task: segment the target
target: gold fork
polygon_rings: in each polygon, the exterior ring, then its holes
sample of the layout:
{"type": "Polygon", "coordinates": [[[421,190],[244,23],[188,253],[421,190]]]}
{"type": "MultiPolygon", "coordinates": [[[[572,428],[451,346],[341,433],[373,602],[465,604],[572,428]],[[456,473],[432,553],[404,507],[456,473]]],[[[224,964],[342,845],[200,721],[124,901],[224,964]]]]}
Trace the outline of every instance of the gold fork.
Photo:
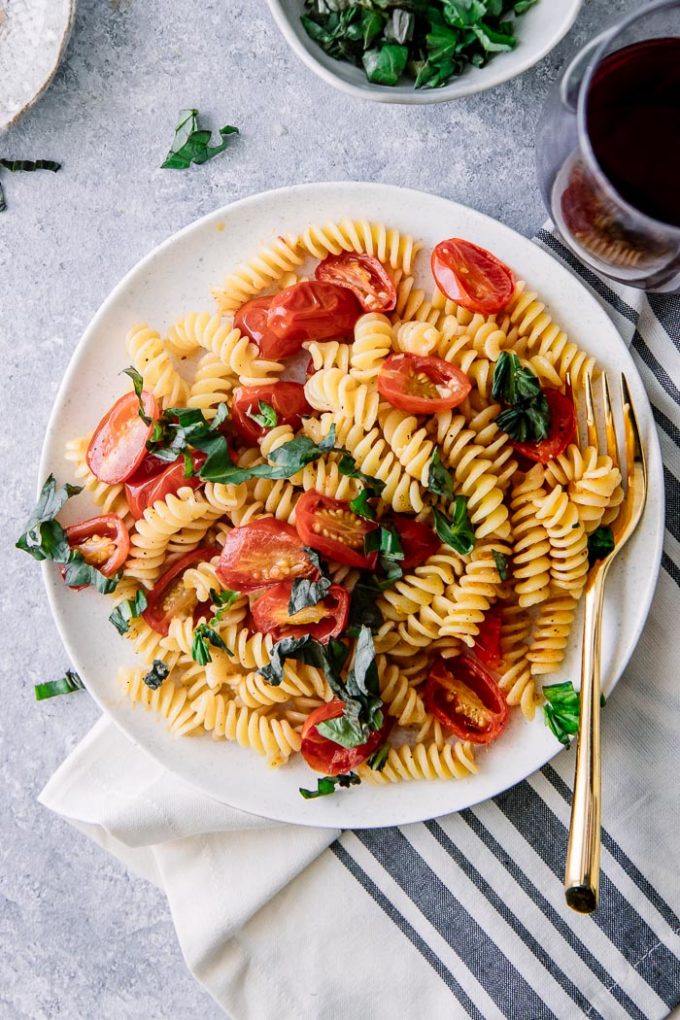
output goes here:
{"type": "MultiPolygon", "coordinates": [[[[624,438],[626,478],[625,496],[613,526],[614,548],[605,558],[596,562],[589,571],[585,591],[585,602],[579,723],[570,827],[565,870],[565,892],[567,904],[579,913],[591,913],[597,908],[599,885],[601,824],[600,700],[601,696],[600,672],[602,607],[605,582],[609,568],[634,531],[642,515],[647,493],[647,475],[638,424],[626,377],[622,375],[624,438]]],[[[606,451],[615,466],[620,467],[619,448],[607,379],[604,373],[600,377],[602,414],[606,451]]],[[[582,397],[584,403],[587,443],[602,452],[590,377],[586,376],[582,397]]]]}

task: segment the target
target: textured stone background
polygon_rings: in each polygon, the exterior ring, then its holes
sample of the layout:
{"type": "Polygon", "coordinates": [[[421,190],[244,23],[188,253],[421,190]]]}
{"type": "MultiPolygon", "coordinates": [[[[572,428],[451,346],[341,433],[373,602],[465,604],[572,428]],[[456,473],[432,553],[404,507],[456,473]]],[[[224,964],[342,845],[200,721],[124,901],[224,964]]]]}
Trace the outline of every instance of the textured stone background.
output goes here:
{"type": "Polygon", "coordinates": [[[93,313],[122,275],[155,245],[192,220],[229,201],[265,189],[305,181],[347,179],[382,181],[435,191],[475,207],[530,235],[545,218],[533,169],[533,129],[545,94],[572,54],[611,18],[638,6],[634,0],[587,0],[573,31],[550,56],[524,76],[489,93],[434,107],[387,107],[349,99],[317,80],[289,51],[261,0],[80,0],[75,32],[59,75],[42,102],[0,142],[2,156],[61,160],[61,174],[5,175],[9,211],[0,216],[0,338],[4,376],[0,441],[3,476],[0,618],[3,630],[1,739],[0,1014],[3,1018],[207,1019],[223,1015],[184,968],[164,898],[35,802],[36,795],[52,772],[98,716],[86,694],[35,705],[33,683],[60,675],[67,663],[47,608],[38,569],[12,547],[34,498],[38,458],[53,398],[76,343],[93,313]],[[234,122],[243,132],[229,153],[202,167],[178,174],[158,169],[172,136],[179,108],[197,106],[212,125],[234,122]]]}

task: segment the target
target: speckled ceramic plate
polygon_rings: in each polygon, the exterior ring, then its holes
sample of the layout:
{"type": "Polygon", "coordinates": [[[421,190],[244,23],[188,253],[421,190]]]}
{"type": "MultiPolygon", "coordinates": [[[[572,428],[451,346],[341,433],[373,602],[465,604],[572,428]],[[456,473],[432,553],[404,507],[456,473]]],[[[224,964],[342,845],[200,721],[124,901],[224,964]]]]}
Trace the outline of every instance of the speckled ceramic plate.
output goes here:
{"type": "MultiPolygon", "coordinates": [[[[211,309],[210,290],[232,266],[279,233],[295,233],[313,223],[355,216],[384,222],[423,239],[428,247],[447,236],[462,235],[494,251],[538,292],[565,329],[613,375],[626,371],[639,414],[649,467],[650,489],[644,517],[636,534],[612,568],[607,592],[604,625],[604,679],[607,692],[619,678],[640,636],[653,593],[660,559],[663,524],[662,470],[658,443],[645,390],[626,348],[607,315],[575,277],[527,239],[486,216],[434,195],[378,184],[330,183],[299,186],[256,195],[214,212],[169,239],[135,267],[106,300],[83,336],[62,384],[47,433],[40,471],[41,481],[51,471],[62,481],[68,477],[62,453],[66,439],[89,431],[125,387],[118,373],[128,363],[123,340],[132,323],[146,319],[162,332],[188,309],[211,309]]],[[[50,604],[71,661],[100,705],[128,735],[172,771],[219,800],[252,813],[288,822],[327,826],[360,827],[402,824],[458,810],[500,793],[538,769],[561,749],[539,715],[528,725],[517,711],[499,741],[478,751],[479,775],[459,781],[407,783],[385,788],[364,785],[337,796],[304,802],[297,789],[314,778],[301,760],[273,772],[253,752],[207,737],[173,738],[154,715],[126,701],[116,683],[116,667],[135,658],[131,649],[107,621],[111,603],[90,591],[75,593],[64,588],[55,567],[45,564],[44,573],[50,604]]],[[[563,669],[551,679],[579,678],[579,631],[577,626],[563,669]]],[[[88,516],[92,511],[84,494],[68,504],[66,522],[88,516]]]]}

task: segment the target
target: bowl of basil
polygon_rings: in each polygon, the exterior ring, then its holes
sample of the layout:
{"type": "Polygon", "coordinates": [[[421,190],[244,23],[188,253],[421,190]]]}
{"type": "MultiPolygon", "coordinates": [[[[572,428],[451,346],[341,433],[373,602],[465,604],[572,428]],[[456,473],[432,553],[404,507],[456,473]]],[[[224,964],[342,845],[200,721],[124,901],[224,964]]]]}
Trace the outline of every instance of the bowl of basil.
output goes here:
{"type": "Polygon", "coordinates": [[[489,89],[524,72],[550,52],[571,28],[583,0],[451,0],[267,0],[273,15],[289,45],[303,62],[323,80],[348,94],[381,102],[416,105],[443,102],[489,89]]]}

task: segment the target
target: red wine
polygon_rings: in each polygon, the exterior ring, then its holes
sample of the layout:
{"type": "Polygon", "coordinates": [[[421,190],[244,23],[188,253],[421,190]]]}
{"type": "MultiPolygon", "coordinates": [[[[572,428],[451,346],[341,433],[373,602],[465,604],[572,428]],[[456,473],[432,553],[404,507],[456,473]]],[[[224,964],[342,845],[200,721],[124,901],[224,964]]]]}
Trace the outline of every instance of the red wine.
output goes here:
{"type": "Polygon", "coordinates": [[[680,38],[654,38],[625,47],[607,56],[596,70],[590,86],[586,107],[587,130],[596,159],[605,175],[624,200],[643,213],[664,223],[680,226],[680,38]]]}

